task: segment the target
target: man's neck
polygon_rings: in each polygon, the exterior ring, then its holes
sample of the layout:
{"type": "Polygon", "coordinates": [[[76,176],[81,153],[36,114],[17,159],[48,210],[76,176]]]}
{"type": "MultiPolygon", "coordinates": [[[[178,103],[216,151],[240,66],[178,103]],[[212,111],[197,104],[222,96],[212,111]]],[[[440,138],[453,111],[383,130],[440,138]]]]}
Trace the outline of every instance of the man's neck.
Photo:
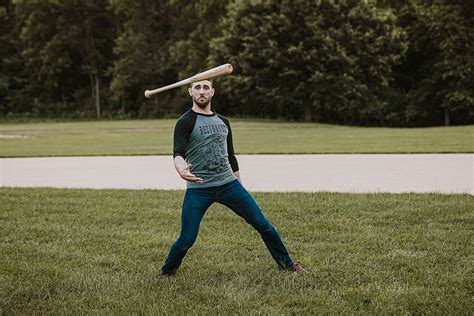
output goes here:
{"type": "Polygon", "coordinates": [[[201,108],[197,105],[194,102],[193,105],[192,110],[197,113],[206,114],[213,114],[213,112],[211,110],[211,103],[208,104],[205,108],[201,108]]]}

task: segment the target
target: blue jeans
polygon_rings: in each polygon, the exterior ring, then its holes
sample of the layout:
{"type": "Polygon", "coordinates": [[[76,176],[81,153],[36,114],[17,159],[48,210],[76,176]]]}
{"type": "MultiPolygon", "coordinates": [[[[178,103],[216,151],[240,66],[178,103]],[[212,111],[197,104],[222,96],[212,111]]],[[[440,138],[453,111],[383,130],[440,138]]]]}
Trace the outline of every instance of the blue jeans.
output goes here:
{"type": "Polygon", "coordinates": [[[280,267],[284,269],[291,267],[293,263],[277,231],[265,217],[253,198],[241,184],[238,180],[220,186],[205,188],[191,188],[186,190],[182,208],[182,223],[180,236],[172,246],[162,269],[162,273],[169,274],[175,274],[187,252],[194,243],[197,237],[200,223],[207,209],[215,202],[225,205],[248,222],[254,228],[259,232],[265,244],[273,258],[280,267]]]}

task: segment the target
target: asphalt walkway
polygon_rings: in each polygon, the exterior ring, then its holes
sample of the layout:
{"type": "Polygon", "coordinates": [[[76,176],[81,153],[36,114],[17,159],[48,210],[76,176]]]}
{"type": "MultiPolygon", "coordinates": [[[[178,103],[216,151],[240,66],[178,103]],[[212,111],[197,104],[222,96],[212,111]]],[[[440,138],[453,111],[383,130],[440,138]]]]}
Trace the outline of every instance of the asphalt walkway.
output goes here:
{"type": "MultiPolygon", "coordinates": [[[[436,154],[392,155],[244,155],[238,156],[243,182],[249,191],[362,192],[382,192],[397,193],[408,192],[465,193],[474,194],[473,181],[474,154],[436,154]]],[[[185,189],[185,182],[179,178],[173,167],[172,156],[114,156],[112,157],[62,157],[40,158],[8,158],[0,159],[0,186],[19,187],[93,188],[97,189],[108,188],[139,189],[185,189]]]]}

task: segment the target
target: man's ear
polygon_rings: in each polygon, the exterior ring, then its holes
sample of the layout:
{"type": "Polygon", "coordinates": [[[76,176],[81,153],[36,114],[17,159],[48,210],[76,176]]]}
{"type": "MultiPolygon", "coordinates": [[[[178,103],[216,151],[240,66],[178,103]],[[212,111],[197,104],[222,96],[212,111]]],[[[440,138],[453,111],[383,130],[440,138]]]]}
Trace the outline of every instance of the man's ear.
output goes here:
{"type": "Polygon", "coordinates": [[[191,97],[192,95],[192,89],[190,88],[188,88],[188,92],[191,97]]]}

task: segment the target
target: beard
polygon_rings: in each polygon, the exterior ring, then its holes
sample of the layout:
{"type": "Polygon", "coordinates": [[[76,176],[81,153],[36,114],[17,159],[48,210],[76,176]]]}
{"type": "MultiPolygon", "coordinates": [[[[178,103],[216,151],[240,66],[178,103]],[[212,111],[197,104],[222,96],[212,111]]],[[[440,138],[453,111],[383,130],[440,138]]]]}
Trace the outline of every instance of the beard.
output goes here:
{"type": "Polygon", "coordinates": [[[201,98],[195,98],[194,101],[197,106],[202,109],[206,108],[210,102],[211,100],[212,99],[208,99],[202,98],[206,100],[204,101],[200,101],[199,99],[201,98]]]}

